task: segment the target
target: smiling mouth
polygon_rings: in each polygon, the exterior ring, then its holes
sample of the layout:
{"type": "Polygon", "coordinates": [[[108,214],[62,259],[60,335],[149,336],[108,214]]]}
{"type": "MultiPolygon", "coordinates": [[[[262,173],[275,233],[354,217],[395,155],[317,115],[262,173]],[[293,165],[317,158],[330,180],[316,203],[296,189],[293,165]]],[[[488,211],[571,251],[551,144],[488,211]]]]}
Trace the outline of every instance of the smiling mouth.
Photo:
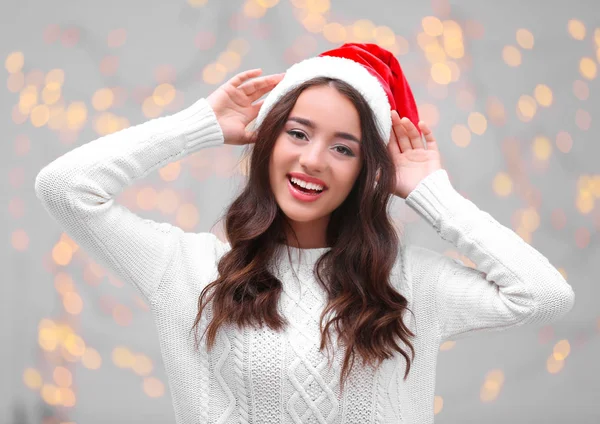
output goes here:
{"type": "Polygon", "coordinates": [[[289,175],[288,177],[287,175],[288,180],[293,186],[295,188],[299,191],[304,192],[302,193],[312,194],[314,195],[322,193],[325,189],[318,190],[306,188],[299,185],[292,181],[292,180],[289,175]]]}

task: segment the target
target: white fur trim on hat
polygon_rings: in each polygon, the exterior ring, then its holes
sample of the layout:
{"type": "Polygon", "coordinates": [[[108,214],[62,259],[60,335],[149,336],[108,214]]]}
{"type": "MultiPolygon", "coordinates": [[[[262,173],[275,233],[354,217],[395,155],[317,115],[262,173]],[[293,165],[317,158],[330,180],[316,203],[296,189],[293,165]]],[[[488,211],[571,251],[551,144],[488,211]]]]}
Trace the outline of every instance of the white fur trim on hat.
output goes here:
{"type": "Polygon", "coordinates": [[[336,78],[346,82],[359,91],[373,110],[378,128],[383,140],[387,145],[391,132],[391,108],[386,94],[378,79],[373,75],[362,65],[350,59],[331,56],[319,56],[306,59],[291,66],[286,72],[284,77],[266,97],[254,124],[254,129],[259,127],[270,110],[287,92],[308,80],[318,76],[322,76],[336,78]]]}

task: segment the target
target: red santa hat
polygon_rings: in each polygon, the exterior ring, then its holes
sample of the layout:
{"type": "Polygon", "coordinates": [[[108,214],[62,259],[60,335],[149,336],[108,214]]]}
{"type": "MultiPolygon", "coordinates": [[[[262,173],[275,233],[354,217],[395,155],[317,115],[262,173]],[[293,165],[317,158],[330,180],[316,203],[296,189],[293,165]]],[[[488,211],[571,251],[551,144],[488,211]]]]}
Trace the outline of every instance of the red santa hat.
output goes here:
{"type": "Polygon", "coordinates": [[[363,43],[346,43],[340,47],[322,53],[318,56],[303,60],[293,65],[287,70],[283,79],[267,96],[255,121],[255,128],[261,124],[270,110],[285,93],[308,80],[318,76],[332,77],[347,82],[360,92],[370,106],[374,113],[380,134],[387,145],[391,132],[391,110],[396,110],[401,118],[406,117],[418,128],[418,110],[410,87],[405,77],[398,61],[391,52],[375,44],[363,43]]]}

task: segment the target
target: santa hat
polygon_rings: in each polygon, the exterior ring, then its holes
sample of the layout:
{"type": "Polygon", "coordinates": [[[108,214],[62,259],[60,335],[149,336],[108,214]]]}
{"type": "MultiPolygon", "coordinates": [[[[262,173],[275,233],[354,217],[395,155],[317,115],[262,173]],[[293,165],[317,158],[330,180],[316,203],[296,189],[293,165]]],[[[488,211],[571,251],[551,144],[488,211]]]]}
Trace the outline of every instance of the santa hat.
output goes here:
{"type": "Polygon", "coordinates": [[[388,143],[391,132],[391,110],[396,110],[401,118],[406,117],[418,128],[418,112],[412,91],[402,71],[400,64],[391,52],[375,44],[363,43],[347,43],[338,48],[324,52],[318,56],[303,60],[291,66],[286,72],[284,77],[272,91],[267,95],[255,121],[255,129],[259,126],[273,106],[289,91],[306,81],[318,76],[332,77],[348,83],[360,92],[370,106],[374,113],[379,132],[385,143],[388,143]]]}

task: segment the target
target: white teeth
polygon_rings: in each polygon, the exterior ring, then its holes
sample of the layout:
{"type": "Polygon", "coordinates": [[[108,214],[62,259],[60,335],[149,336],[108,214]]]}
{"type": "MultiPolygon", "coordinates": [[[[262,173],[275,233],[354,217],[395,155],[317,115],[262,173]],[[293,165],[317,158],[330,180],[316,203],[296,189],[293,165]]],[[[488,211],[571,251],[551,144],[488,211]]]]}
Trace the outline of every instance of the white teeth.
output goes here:
{"type": "Polygon", "coordinates": [[[299,179],[292,177],[289,179],[296,184],[308,189],[309,189],[321,191],[325,188],[323,186],[312,183],[309,183],[299,179]]]}

